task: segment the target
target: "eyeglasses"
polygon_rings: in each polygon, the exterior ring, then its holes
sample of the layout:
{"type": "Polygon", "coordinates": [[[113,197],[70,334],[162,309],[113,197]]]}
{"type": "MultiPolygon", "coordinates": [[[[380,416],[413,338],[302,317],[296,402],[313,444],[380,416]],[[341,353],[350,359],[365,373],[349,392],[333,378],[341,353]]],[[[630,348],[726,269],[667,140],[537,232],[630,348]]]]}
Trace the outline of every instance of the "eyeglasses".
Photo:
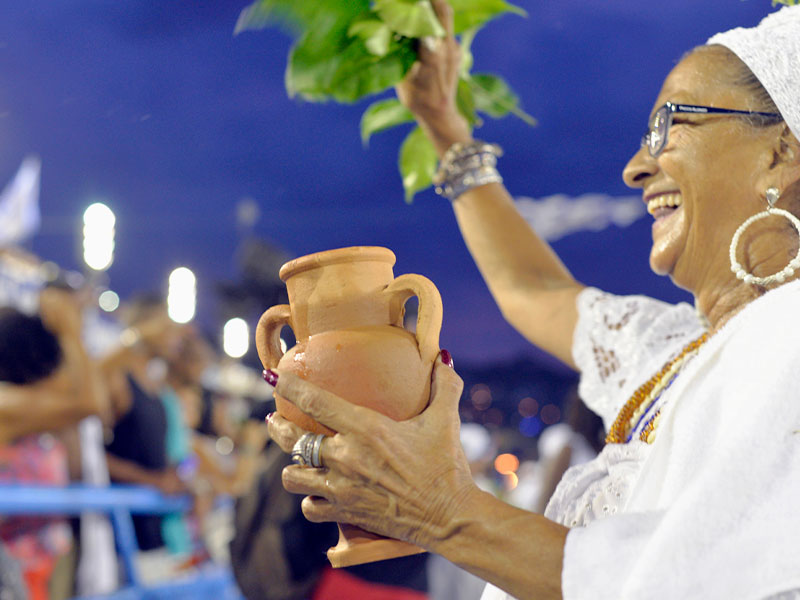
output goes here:
{"type": "Polygon", "coordinates": [[[778,113],[737,110],[695,105],[675,104],[667,102],[655,112],[648,129],[641,141],[642,147],[646,146],[652,158],[658,157],[666,145],[669,129],[672,123],[674,113],[708,114],[722,114],[765,117],[782,119],[782,116],[778,113]]]}

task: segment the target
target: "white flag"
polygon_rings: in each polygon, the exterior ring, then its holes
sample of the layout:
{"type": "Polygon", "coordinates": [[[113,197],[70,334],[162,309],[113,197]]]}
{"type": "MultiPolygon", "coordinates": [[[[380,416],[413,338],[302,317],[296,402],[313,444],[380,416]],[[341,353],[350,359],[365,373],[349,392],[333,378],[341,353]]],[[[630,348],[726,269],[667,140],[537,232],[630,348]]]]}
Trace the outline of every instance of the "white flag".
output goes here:
{"type": "Polygon", "coordinates": [[[0,194],[0,248],[12,246],[21,243],[38,230],[41,218],[39,206],[41,160],[34,156],[28,156],[23,161],[16,175],[0,194]]]}

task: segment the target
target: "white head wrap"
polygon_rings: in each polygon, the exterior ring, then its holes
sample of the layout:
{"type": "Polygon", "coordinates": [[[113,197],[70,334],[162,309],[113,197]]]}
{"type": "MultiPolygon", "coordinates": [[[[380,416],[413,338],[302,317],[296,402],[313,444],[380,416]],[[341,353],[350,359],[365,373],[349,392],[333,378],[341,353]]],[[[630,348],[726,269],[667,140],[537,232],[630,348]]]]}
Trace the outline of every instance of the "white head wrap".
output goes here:
{"type": "Polygon", "coordinates": [[[714,35],[708,40],[707,44],[717,44],[725,46],[740,58],[750,69],[770,95],[792,132],[800,141],[800,5],[785,7],[765,17],[758,26],[751,28],[737,28],[714,35]]]}

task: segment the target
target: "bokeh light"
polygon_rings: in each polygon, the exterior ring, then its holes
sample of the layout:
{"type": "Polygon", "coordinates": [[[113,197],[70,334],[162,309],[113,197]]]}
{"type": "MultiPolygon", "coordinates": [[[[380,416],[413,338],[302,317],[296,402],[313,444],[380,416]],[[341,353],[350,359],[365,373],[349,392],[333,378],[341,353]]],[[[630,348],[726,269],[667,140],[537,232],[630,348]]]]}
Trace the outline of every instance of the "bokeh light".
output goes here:
{"type": "Polygon", "coordinates": [[[167,300],[168,313],[171,319],[178,323],[187,323],[192,320],[195,314],[196,306],[196,278],[193,272],[187,267],[180,267],[173,270],[169,277],[167,300]]]}
{"type": "Polygon", "coordinates": [[[234,449],[234,443],[229,436],[221,436],[216,440],[215,445],[215,450],[221,455],[226,456],[231,454],[234,449]]]}
{"type": "Polygon", "coordinates": [[[492,403],[492,396],[490,388],[484,384],[474,384],[470,390],[470,401],[472,405],[476,410],[483,411],[489,409],[492,403]]]}
{"type": "Polygon", "coordinates": [[[521,434],[527,437],[535,437],[540,434],[544,426],[541,420],[535,416],[522,418],[518,428],[521,434]]]}
{"type": "Polygon", "coordinates": [[[89,268],[96,271],[103,271],[109,268],[113,262],[113,257],[115,245],[115,216],[109,207],[102,203],[98,202],[87,207],[83,215],[83,255],[84,261],[89,268]]]}
{"type": "Polygon", "coordinates": [[[561,416],[561,412],[558,406],[552,404],[548,404],[541,408],[540,416],[542,421],[547,425],[551,425],[556,423],[560,421],[561,416]]]}
{"type": "Polygon", "coordinates": [[[113,312],[120,306],[120,299],[118,294],[111,290],[104,290],[98,297],[98,305],[104,312],[113,312]]]}
{"type": "Polygon", "coordinates": [[[226,322],[223,328],[223,348],[226,354],[233,358],[239,358],[245,355],[249,348],[249,328],[245,320],[240,318],[232,318],[226,322]]]}
{"type": "Polygon", "coordinates": [[[499,455],[495,458],[494,465],[496,471],[503,475],[516,472],[519,467],[519,461],[518,457],[510,453],[504,453],[499,455]]]}
{"type": "Polygon", "coordinates": [[[538,402],[534,398],[530,397],[525,397],[519,401],[518,406],[518,411],[521,416],[525,418],[534,416],[538,413],[539,407],[538,402]]]}
{"type": "Polygon", "coordinates": [[[506,491],[510,491],[514,489],[518,486],[519,480],[518,475],[513,472],[504,474],[503,479],[503,486],[506,491]]]}

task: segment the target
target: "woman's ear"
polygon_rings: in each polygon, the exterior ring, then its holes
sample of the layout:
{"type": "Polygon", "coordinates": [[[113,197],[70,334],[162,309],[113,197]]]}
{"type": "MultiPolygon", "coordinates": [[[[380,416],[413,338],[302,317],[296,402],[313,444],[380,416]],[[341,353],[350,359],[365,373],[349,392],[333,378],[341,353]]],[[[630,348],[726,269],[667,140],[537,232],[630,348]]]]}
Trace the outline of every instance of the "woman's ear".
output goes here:
{"type": "Polygon", "coordinates": [[[756,181],[756,192],[763,195],[764,191],[770,187],[776,187],[782,191],[787,190],[800,180],[800,143],[788,126],[782,124],[779,134],[772,139],[765,148],[767,154],[763,155],[766,168],[761,171],[756,181]]]}
{"type": "Polygon", "coordinates": [[[775,178],[775,184],[782,190],[786,190],[791,187],[800,180],[800,143],[797,138],[788,126],[784,126],[775,148],[772,167],[775,178]]]}

